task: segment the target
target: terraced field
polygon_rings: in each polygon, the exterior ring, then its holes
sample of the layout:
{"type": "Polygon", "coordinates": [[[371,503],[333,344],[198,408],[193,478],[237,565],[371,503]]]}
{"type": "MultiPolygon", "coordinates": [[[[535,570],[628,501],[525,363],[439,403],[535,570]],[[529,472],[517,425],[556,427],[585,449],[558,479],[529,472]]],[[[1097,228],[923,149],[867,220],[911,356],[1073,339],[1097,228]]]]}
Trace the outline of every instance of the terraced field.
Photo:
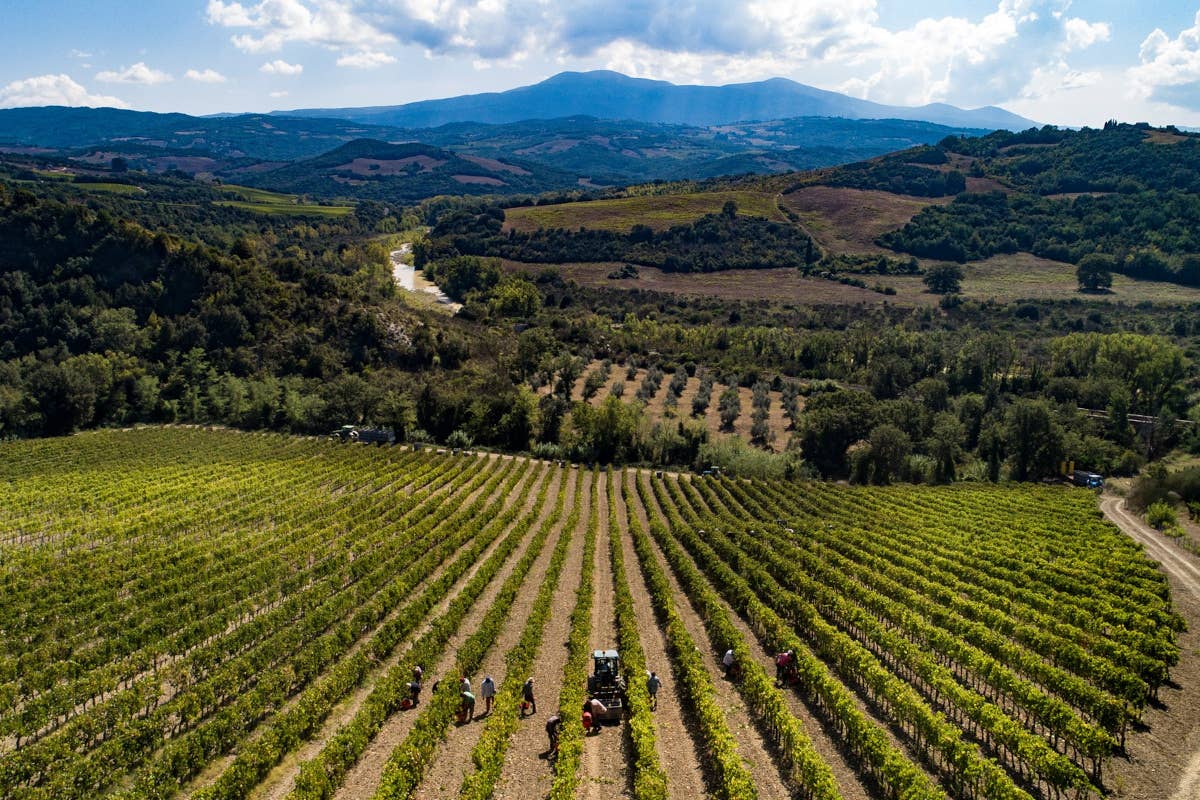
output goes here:
{"type": "Polygon", "coordinates": [[[1107,796],[1106,774],[1181,655],[1166,580],[1136,544],[1100,517],[1093,494],[1052,487],[872,488],[699,479],[629,470],[587,470],[520,458],[331,444],[325,440],[192,429],[142,429],[0,445],[0,796],[8,798],[534,798],[1082,798],[1107,796]],[[629,688],[628,715],[620,727],[585,736],[579,720],[592,648],[619,647],[629,688]],[[458,681],[494,676],[500,691],[491,713],[457,725],[458,681]],[[776,683],[772,655],[787,648],[797,653],[795,685],[776,683]],[[565,719],[558,757],[548,758],[543,722],[557,709],[565,719]],[[416,708],[401,708],[415,666],[422,665],[427,685],[416,708]],[[520,684],[534,677],[538,713],[522,717],[520,684]],[[647,669],[665,679],[655,710],[645,687],[647,669]],[[731,649],[737,669],[727,680],[720,659],[731,649]]]}

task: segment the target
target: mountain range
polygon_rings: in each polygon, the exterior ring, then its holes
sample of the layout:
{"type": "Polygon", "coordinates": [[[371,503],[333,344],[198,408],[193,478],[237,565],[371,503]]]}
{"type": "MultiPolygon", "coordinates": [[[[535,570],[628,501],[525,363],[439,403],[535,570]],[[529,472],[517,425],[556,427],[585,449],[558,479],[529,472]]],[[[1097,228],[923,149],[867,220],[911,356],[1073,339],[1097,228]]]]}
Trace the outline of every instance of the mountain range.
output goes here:
{"type": "Polygon", "coordinates": [[[758,82],[716,86],[678,85],[663,81],[630,77],[616,72],[600,70],[588,72],[563,72],[537,84],[496,93],[484,93],[391,106],[295,110],[277,113],[283,116],[344,119],[368,124],[423,128],[458,122],[507,123],[515,121],[585,115],[606,119],[703,126],[798,117],[836,117],[852,119],[891,119],[920,120],[948,126],[995,129],[1024,130],[1038,124],[993,105],[970,110],[939,103],[915,107],[889,106],[777,78],[758,82]]]}

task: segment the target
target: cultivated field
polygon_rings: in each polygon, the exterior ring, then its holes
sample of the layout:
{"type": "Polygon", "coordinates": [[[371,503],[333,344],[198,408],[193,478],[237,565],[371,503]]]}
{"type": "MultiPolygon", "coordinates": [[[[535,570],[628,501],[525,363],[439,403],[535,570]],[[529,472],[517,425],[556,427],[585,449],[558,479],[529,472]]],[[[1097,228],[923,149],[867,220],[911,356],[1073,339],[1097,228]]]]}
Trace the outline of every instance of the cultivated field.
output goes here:
{"type": "Polygon", "coordinates": [[[215,205],[221,205],[238,208],[243,210],[272,215],[289,215],[331,217],[345,216],[353,212],[354,206],[316,205],[301,203],[298,195],[284,194],[258,189],[233,185],[227,185],[222,188],[229,195],[240,199],[225,201],[216,201],[215,205]]]}
{"type": "Polygon", "coordinates": [[[1158,733],[1138,723],[1180,656],[1166,580],[1135,543],[1099,517],[1092,493],[1055,487],[852,488],[826,484],[769,483],[576,468],[519,458],[333,444],[325,440],[192,429],[142,429],[0,445],[0,796],[8,798],[536,798],[1086,798],[1112,793],[1111,775],[1131,769],[1117,749],[1158,733]],[[630,714],[619,728],[586,737],[579,723],[591,648],[618,646],[623,654],[630,714]],[[461,675],[494,677],[501,688],[493,713],[461,726],[453,721],[461,675]],[[775,685],[772,655],[788,647],[797,653],[796,685],[775,685]],[[557,708],[565,722],[558,759],[547,759],[543,722],[557,708]],[[427,679],[419,706],[401,710],[407,682],[419,663],[427,679]],[[535,679],[537,714],[520,717],[520,685],[535,679]],[[644,683],[649,668],[665,679],[657,710],[651,710],[644,683]],[[721,655],[730,649],[738,668],[729,681],[721,673],[721,655]]]}
{"type": "Polygon", "coordinates": [[[689,223],[707,214],[719,213],[726,202],[733,201],[738,205],[738,214],[785,220],[777,205],[777,195],[766,192],[742,191],[646,196],[505,209],[505,227],[522,231],[532,231],[540,228],[591,229],[627,232],[635,225],[642,224],[657,230],[664,230],[674,225],[689,223]]]}

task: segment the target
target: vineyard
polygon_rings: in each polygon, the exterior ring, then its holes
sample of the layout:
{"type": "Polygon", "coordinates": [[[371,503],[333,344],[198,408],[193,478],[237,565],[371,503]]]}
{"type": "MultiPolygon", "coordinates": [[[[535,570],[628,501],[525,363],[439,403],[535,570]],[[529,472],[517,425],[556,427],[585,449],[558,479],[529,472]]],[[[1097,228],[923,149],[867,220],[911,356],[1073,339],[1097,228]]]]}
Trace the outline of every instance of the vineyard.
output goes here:
{"type": "Polygon", "coordinates": [[[1111,766],[1180,657],[1181,618],[1172,609],[1165,579],[1137,545],[1100,517],[1093,494],[1045,486],[861,487],[701,478],[559,464],[511,456],[349,445],[270,434],[150,428],[0,444],[0,797],[24,800],[191,798],[276,800],[438,798],[865,798],[1098,798],[1112,796],[1111,766]],[[580,721],[593,648],[619,648],[629,691],[622,725],[588,736],[580,721]],[[458,725],[459,677],[494,677],[499,689],[492,712],[458,725]],[[560,709],[563,722],[557,758],[548,757],[544,720],[560,709]],[[415,666],[423,666],[427,686],[415,708],[402,707],[415,666]],[[795,651],[795,683],[776,682],[774,654],[795,651]],[[538,713],[521,714],[521,685],[533,677],[538,713]],[[649,669],[664,678],[655,708],[645,682],[649,669]],[[725,651],[733,651],[735,670],[722,674],[725,651]]]}

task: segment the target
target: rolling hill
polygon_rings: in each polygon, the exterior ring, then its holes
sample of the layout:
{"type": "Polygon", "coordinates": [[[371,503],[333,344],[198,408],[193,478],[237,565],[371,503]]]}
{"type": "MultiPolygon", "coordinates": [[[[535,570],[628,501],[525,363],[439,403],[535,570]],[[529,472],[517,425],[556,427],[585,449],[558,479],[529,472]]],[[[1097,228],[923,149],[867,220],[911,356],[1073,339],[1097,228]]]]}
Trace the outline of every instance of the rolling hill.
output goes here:
{"type": "Polygon", "coordinates": [[[370,139],[352,141],[320,156],[265,172],[244,174],[240,179],[248,185],[315,196],[342,196],[389,201],[412,201],[443,194],[488,194],[543,191],[552,188],[575,186],[578,180],[572,175],[527,162],[509,161],[462,154],[419,143],[394,144],[370,139]]]}
{"type": "Polygon", "coordinates": [[[888,106],[778,78],[758,82],[720,86],[676,85],[668,82],[629,77],[614,71],[564,72],[533,85],[496,93],[478,94],[392,106],[326,109],[301,109],[279,113],[289,116],[346,119],[364,123],[410,127],[433,127],[454,122],[500,123],[586,114],[602,118],[704,126],[805,116],[921,120],[949,126],[1018,130],[1036,126],[1035,122],[993,106],[966,110],[939,103],[916,107],[888,106]]]}

